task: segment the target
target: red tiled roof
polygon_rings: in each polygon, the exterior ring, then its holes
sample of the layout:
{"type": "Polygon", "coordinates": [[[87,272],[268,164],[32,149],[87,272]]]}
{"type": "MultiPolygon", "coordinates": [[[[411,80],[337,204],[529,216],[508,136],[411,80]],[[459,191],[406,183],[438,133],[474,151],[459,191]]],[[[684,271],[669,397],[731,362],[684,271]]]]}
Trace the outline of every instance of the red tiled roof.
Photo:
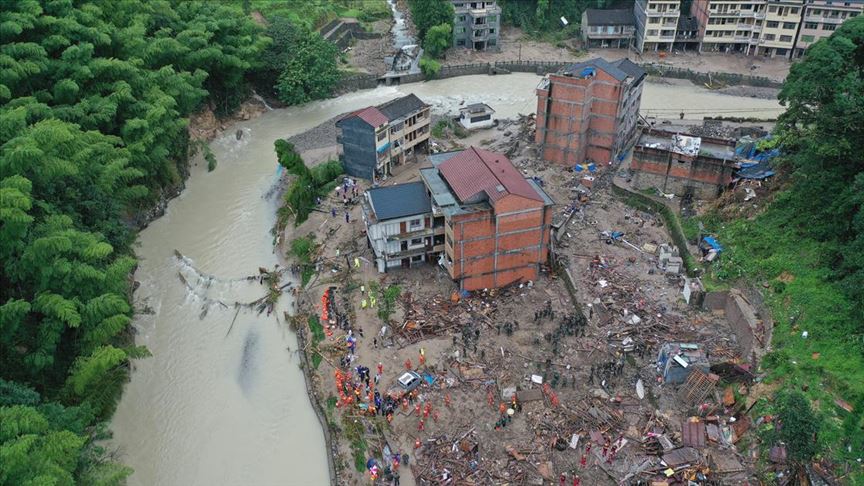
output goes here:
{"type": "Polygon", "coordinates": [[[376,128],[381,125],[388,123],[389,119],[375,106],[371,106],[366,108],[352,112],[345,116],[343,119],[349,118],[353,116],[357,116],[374,128],[376,128]]]}
{"type": "Polygon", "coordinates": [[[494,202],[509,194],[513,194],[530,199],[543,202],[542,198],[504,155],[471,147],[439,165],[439,171],[454,191],[459,199],[463,201],[470,199],[480,192],[485,192],[490,200],[494,202]]]}

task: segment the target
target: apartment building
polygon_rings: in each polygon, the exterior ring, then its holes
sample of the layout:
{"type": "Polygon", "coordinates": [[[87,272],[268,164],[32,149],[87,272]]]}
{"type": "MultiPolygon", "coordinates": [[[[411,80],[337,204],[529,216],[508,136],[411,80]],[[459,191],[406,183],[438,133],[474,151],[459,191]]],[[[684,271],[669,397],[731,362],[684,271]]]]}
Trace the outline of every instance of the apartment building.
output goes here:
{"type": "Polygon", "coordinates": [[[694,0],[690,12],[696,17],[700,27],[700,52],[713,52],[738,53],[771,57],[790,57],[801,20],[805,0],[694,0]]]}
{"type": "Polygon", "coordinates": [[[582,15],[582,39],[585,47],[597,47],[628,48],[634,41],[636,32],[634,15],[631,9],[586,9],[582,15]]]}
{"type": "Polygon", "coordinates": [[[639,52],[664,50],[671,51],[674,45],[680,12],[680,0],[635,0],[633,9],[636,25],[636,36],[635,47],[639,52]]]}
{"type": "Polygon", "coordinates": [[[370,189],[364,195],[362,210],[369,246],[373,252],[377,269],[382,273],[394,268],[409,268],[424,263],[436,263],[444,248],[444,219],[440,217],[433,221],[431,201],[425,185],[421,182],[408,183],[370,189]]]}
{"type": "Polygon", "coordinates": [[[599,58],[567,66],[557,73],[549,75],[541,81],[537,89],[538,98],[535,141],[540,146],[543,159],[551,162],[570,166],[591,162],[605,165],[610,163],[621,154],[635,133],[642,90],[646,73],[641,67],[625,59],[611,63],[599,58]]]}
{"type": "Polygon", "coordinates": [[[478,50],[498,50],[500,34],[501,8],[494,0],[484,1],[451,0],[455,11],[453,35],[453,45],[457,47],[464,47],[478,50]]]}
{"type": "Polygon", "coordinates": [[[376,181],[386,178],[394,168],[416,158],[416,152],[427,152],[430,133],[430,119],[429,106],[413,94],[386,102],[377,106],[368,107],[348,114],[336,122],[339,156],[346,174],[355,177],[376,181]]]}
{"type": "Polygon", "coordinates": [[[472,147],[465,151],[430,155],[433,167],[420,170],[421,178],[428,192],[432,208],[432,231],[434,239],[438,226],[443,224],[445,241],[442,263],[451,277],[458,282],[460,289],[471,290],[502,287],[517,281],[537,280],[541,265],[547,262],[550,242],[553,201],[535,181],[525,178],[504,155],[472,147]]]}
{"type": "Polygon", "coordinates": [[[818,40],[830,36],[843,22],[864,12],[864,3],[860,0],[851,1],[823,0],[807,0],[804,9],[801,25],[793,51],[793,57],[798,58],[802,56],[808,47],[818,40]]]}

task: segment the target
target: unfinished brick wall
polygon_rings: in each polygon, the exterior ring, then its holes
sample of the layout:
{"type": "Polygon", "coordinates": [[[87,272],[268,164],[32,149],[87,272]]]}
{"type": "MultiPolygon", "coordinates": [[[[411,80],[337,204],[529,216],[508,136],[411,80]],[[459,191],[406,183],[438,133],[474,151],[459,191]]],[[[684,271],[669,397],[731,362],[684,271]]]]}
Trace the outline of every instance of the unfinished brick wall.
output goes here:
{"type": "Polygon", "coordinates": [[[731,183],[734,172],[732,161],[726,161],[712,157],[700,155],[694,158],[662,149],[638,146],[634,149],[631,168],[634,172],[633,185],[638,189],[658,188],[665,192],[682,196],[688,192],[701,199],[715,199],[727,185],[731,183]]]}
{"type": "Polygon", "coordinates": [[[448,219],[446,231],[452,242],[452,247],[448,252],[452,259],[449,269],[451,277],[461,282],[461,288],[468,290],[500,287],[518,280],[537,280],[539,265],[548,259],[548,253],[552,213],[549,207],[544,207],[541,202],[514,195],[509,195],[496,202],[492,209],[454,216],[448,219]]]}

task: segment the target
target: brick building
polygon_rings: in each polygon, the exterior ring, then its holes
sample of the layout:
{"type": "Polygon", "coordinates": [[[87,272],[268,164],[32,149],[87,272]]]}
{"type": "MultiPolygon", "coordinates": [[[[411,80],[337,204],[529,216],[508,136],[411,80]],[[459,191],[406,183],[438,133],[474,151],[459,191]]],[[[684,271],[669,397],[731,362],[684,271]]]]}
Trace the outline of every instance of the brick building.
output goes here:
{"type": "Polygon", "coordinates": [[[429,106],[412,94],[386,102],[377,106],[368,107],[348,114],[335,123],[339,131],[337,142],[340,147],[340,159],[345,172],[351,176],[375,181],[383,179],[390,175],[392,168],[415,158],[415,151],[427,151],[430,134],[430,121],[429,106]]]}
{"type": "Polygon", "coordinates": [[[459,283],[461,289],[470,290],[501,287],[519,280],[537,280],[539,267],[548,260],[553,202],[535,181],[525,178],[504,155],[472,147],[465,151],[431,155],[433,167],[420,170],[420,174],[432,200],[433,226],[443,222],[445,239],[444,252],[444,265],[451,277],[459,283]]]}
{"type": "Polygon", "coordinates": [[[673,193],[679,196],[690,194],[699,199],[715,199],[731,183],[737,166],[734,142],[730,140],[696,137],[658,130],[646,130],[641,136],[633,151],[631,169],[634,173],[632,183],[639,190],[656,188],[666,193],[673,193]]]}
{"type": "Polygon", "coordinates": [[[538,98],[535,141],[540,145],[543,159],[555,163],[573,166],[590,161],[605,165],[609,163],[622,152],[635,133],[645,72],[642,68],[626,59],[611,63],[598,58],[565,67],[560,71],[543,79],[537,89],[538,98]]]}

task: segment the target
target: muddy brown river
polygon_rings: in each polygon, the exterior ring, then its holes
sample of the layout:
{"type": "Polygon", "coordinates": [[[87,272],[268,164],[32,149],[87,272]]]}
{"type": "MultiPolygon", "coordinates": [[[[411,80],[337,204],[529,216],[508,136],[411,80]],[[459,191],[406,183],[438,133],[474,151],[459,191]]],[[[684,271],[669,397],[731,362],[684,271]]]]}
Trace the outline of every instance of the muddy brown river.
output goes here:
{"type": "MultiPolygon", "coordinates": [[[[485,102],[497,110],[496,117],[503,118],[534,112],[537,77],[526,73],[503,76],[472,76],[350,93],[338,98],[268,112],[254,120],[237,124],[210,144],[219,166],[210,174],[198,159],[184,192],[169,204],[166,214],[143,231],[139,236],[136,308],[148,307],[153,313],[136,316],[137,343],[148,346],[154,356],[137,362],[111,426],[120,459],[136,470],[129,480],[130,485],[321,485],[329,482],[323,435],[305,391],[294,337],[280,317],[242,310],[233,325],[235,301],[248,302],[263,296],[265,288],[241,278],[278,263],[270,231],[275,219],[276,200],[267,197],[278,178],[273,141],[306,130],[338,114],[412,92],[434,106],[436,112],[454,111],[461,102],[485,102]],[[175,248],[187,257],[183,261],[174,256],[175,248]],[[243,130],[243,137],[237,141],[235,131],[243,130]]],[[[644,111],[686,108],[702,112],[716,111],[731,116],[775,116],[782,110],[777,101],[719,95],[693,86],[648,85],[644,89],[642,106],[644,111]]],[[[280,305],[288,306],[286,294],[280,305]]]]}

